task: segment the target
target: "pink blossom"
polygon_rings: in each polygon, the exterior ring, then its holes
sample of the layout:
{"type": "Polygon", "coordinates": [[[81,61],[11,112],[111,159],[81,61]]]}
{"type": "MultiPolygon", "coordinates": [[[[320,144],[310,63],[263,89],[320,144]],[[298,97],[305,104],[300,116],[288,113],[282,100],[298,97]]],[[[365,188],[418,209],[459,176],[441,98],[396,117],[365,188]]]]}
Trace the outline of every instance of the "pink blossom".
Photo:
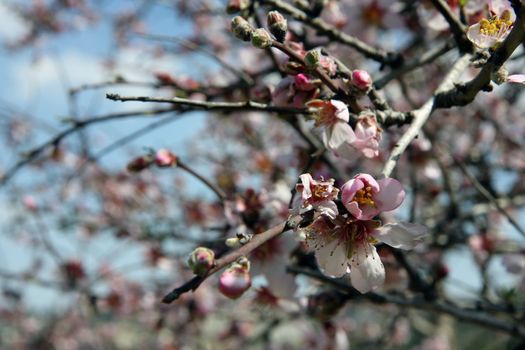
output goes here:
{"type": "Polygon", "coordinates": [[[498,1],[494,0],[488,2],[490,14],[490,18],[483,18],[477,23],[469,27],[467,31],[467,36],[470,41],[480,48],[490,48],[495,46],[506,39],[512,28],[515,20],[515,15],[508,1],[498,1]]]}
{"type": "Polygon", "coordinates": [[[375,116],[371,115],[365,115],[361,116],[356,124],[354,131],[356,136],[356,140],[352,144],[353,147],[359,150],[363,153],[365,157],[369,158],[373,158],[379,156],[379,141],[381,138],[381,133],[382,131],[377,122],[375,116]]]}
{"type": "Polygon", "coordinates": [[[322,129],[322,136],[325,146],[329,149],[334,151],[341,147],[344,144],[350,144],[355,141],[356,136],[352,128],[348,125],[349,117],[349,112],[347,106],[343,102],[336,100],[325,101],[319,100],[313,100],[306,104],[310,107],[317,108],[317,113],[315,117],[315,126],[322,129]]]}
{"type": "Polygon", "coordinates": [[[335,221],[331,221],[326,217],[320,217],[305,229],[307,242],[313,244],[317,261],[324,274],[331,276],[340,277],[349,272],[352,284],[360,293],[365,293],[382,285],[385,279],[385,269],[374,244],[382,242],[395,248],[406,249],[412,249],[426,232],[426,228],[420,225],[407,223],[394,223],[381,226],[380,221],[368,220],[357,220],[340,216],[335,221]]]}
{"type": "Polygon", "coordinates": [[[352,73],[352,84],[358,89],[364,91],[366,91],[370,89],[372,85],[372,79],[367,71],[363,70],[354,70],[352,73]]]}
{"type": "Polygon", "coordinates": [[[288,76],[281,81],[276,87],[272,95],[272,103],[277,106],[297,107],[299,108],[304,106],[306,102],[314,98],[318,95],[318,89],[319,83],[311,79],[304,74],[298,74],[297,76],[293,77],[288,76]]]}
{"type": "Polygon", "coordinates": [[[357,219],[364,220],[369,220],[381,212],[394,210],[401,204],[405,196],[405,192],[401,184],[396,180],[392,178],[386,178],[376,181],[371,175],[365,174],[359,174],[342,186],[342,201],[347,210],[357,219]]]}
{"type": "Polygon", "coordinates": [[[338,189],[334,187],[334,179],[329,179],[327,182],[322,179],[319,181],[314,180],[309,173],[300,175],[301,183],[296,185],[296,190],[301,196],[297,198],[294,204],[294,211],[301,213],[313,209],[315,209],[318,214],[327,216],[334,219],[338,213],[337,206],[333,200],[337,198],[339,191],[338,189]]]}
{"type": "Polygon", "coordinates": [[[243,293],[251,287],[251,278],[249,273],[250,267],[249,261],[244,258],[242,262],[237,262],[233,264],[227,269],[223,272],[219,278],[219,291],[228,298],[235,299],[239,298],[243,293]]]}

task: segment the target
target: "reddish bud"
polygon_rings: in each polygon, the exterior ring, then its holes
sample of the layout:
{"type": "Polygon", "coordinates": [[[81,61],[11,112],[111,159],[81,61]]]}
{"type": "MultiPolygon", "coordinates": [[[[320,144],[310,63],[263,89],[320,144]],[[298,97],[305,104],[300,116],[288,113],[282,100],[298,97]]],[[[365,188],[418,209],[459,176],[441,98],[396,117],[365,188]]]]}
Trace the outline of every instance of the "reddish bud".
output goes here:
{"type": "Polygon", "coordinates": [[[369,72],[367,72],[363,70],[354,70],[352,73],[352,82],[355,87],[360,90],[365,91],[369,90],[371,88],[372,84],[372,79],[368,73],[369,72]]]}
{"type": "Polygon", "coordinates": [[[236,263],[232,264],[229,268],[222,273],[219,279],[219,291],[225,296],[232,299],[236,299],[240,297],[243,293],[251,287],[251,277],[249,273],[249,264],[248,260],[244,259],[244,261],[240,263],[236,263]]]}
{"type": "Polygon", "coordinates": [[[287,31],[288,27],[287,26],[287,22],[283,15],[277,11],[269,11],[267,18],[267,24],[270,31],[276,38],[279,42],[283,42],[285,38],[287,31]]]}
{"type": "Polygon", "coordinates": [[[213,251],[207,248],[203,247],[198,247],[191,253],[188,260],[188,264],[194,273],[199,276],[205,276],[208,272],[214,265],[215,261],[215,255],[213,251]]]}
{"type": "Polygon", "coordinates": [[[176,166],[177,164],[177,157],[172,153],[168,150],[164,149],[161,149],[156,152],[154,162],[155,160],[155,164],[159,167],[169,167],[176,166]]]}
{"type": "Polygon", "coordinates": [[[173,85],[175,84],[175,80],[169,73],[165,72],[155,72],[154,75],[157,80],[159,84],[164,85],[173,85]]]}
{"type": "Polygon", "coordinates": [[[226,8],[226,12],[229,14],[237,13],[244,10],[248,8],[250,4],[250,0],[229,0],[226,8]]]}
{"type": "Polygon", "coordinates": [[[153,164],[153,160],[151,156],[143,156],[136,158],[129,162],[127,166],[127,170],[131,172],[139,172],[147,168],[151,165],[153,164]]]}

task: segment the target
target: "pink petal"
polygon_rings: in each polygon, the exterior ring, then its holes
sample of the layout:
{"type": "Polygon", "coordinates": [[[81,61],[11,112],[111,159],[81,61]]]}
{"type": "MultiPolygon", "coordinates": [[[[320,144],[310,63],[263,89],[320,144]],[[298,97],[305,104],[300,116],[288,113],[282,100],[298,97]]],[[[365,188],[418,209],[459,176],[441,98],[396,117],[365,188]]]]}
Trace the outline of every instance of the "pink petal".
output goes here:
{"type": "Polygon", "coordinates": [[[507,78],[507,82],[512,83],[516,83],[525,84],[525,74],[512,74],[514,75],[509,75],[507,78]]]}
{"type": "Polygon", "coordinates": [[[359,179],[369,186],[372,187],[372,192],[375,193],[379,191],[380,191],[380,186],[376,180],[370,175],[365,173],[363,173],[356,176],[354,177],[357,179],[359,179]]]}
{"type": "Polygon", "coordinates": [[[359,292],[364,293],[375,289],[383,284],[385,279],[385,270],[375,247],[368,243],[363,243],[355,247],[351,261],[350,266],[351,271],[350,275],[352,284],[359,292]]]}
{"type": "Polygon", "coordinates": [[[418,244],[423,236],[427,234],[428,230],[425,226],[417,224],[400,222],[398,223],[387,224],[375,230],[373,234],[377,239],[395,248],[406,249],[412,249],[418,244]]]}
{"type": "Polygon", "coordinates": [[[355,178],[346,182],[341,188],[342,198],[343,203],[346,203],[351,201],[355,195],[357,191],[363,188],[365,184],[360,180],[355,178]]]}
{"type": "Polygon", "coordinates": [[[392,178],[386,178],[379,180],[380,191],[374,196],[374,200],[376,203],[377,208],[381,211],[389,211],[395,209],[400,206],[403,201],[405,197],[405,192],[400,182],[392,178]]]}

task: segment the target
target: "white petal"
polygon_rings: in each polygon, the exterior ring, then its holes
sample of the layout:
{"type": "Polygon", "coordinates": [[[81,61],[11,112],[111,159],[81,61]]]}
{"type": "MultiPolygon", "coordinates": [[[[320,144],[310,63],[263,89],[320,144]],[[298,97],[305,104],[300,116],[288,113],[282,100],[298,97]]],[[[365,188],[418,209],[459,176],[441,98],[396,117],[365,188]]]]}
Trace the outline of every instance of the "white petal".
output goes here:
{"type": "Polygon", "coordinates": [[[338,214],[338,211],[336,203],[332,201],[327,201],[319,204],[316,208],[320,215],[324,215],[332,219],[335,219],[338,214]]]}
{"type": "Polygon", "coordinates": [[[385,270],[375,247],[368,243],[361,243],[360,245],[355,247],[351,261],[350,268],[351,270],[350,275],[352,284],[359,292],[364,293],[368,292],[384,284],[385,276],[385,270]]]}
{"type": "Polygon", "coordinates": [[[319,265],[324,274],[334,277],[340,277],[347,273],[348,268],[347,259],[347,247],[346,242],[334,239],[330,242],[324,242],[324,245],[317,246],[315,253],[316,258],[319,265]]]}
{"type": "Polygon", "coordinates": [[[351,143],[356,139],[354,132],[350,126],[346,123],[341,121],[337,121],[330,129],[330,135],[328,141],[328,148],[334,150],[338,148],[345,143],[351,143]]]}
{"type": "Polygon", "coordinates": [[[402,222],[394,223],[384,225],[375,230],[373,234],[379,240],[395,248],[406,249],[412,249],[419,243],[422,237],[428,233],[428,229],[425,226],[417,224],[402,222]]]}

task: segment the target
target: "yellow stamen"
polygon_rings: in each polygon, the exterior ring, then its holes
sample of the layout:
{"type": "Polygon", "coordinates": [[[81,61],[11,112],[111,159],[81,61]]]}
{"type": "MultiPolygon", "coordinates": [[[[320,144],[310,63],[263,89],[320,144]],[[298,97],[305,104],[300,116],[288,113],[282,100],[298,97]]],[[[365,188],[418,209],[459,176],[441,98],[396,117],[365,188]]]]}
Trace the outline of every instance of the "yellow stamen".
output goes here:
{"type": "Polygon", "coordinates": [[[372,187],[368,186],[365,187],[357,191],[354,197],[354,200],[358,203],[362,205],[369,205],[374,207],[376,206],[374,201],[372,197],[373,193],[372,192],[372,187]]]}

